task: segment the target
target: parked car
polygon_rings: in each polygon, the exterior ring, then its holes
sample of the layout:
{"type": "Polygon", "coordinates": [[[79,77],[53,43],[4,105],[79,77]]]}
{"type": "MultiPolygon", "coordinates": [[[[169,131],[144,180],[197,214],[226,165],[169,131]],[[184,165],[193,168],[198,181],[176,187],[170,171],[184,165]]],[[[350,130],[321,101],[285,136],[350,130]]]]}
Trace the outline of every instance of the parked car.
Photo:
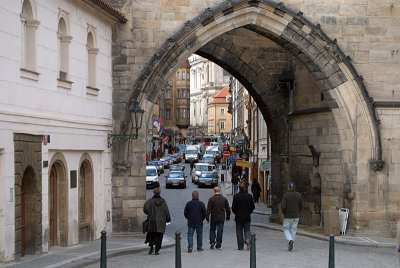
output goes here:
{"type": "Polygon", "coordinates": [[[156,167],[154,166],[146,166],[146,188],[149,189],[159,186],[158,176],[158,172],[156,167]]]}
{"type": "Polygon", "coordinates": [[[208,186],[210,187],[214,187],[218,186],[218,175],[214,173],[216,172],[210,171],[202,171],[198,179],[198,183],[197,183],[199,188],[204,186],[204,187],[208,186]]]}
{"type": "Polygon", "coordinates": [[[164,167],[164,169],[169,169],[170,165],[174,164],[173,160],[174,159],[169,156],[166,156],[160,159],[161,162],[162,160],[164,167]]]}
{"type": "Polygon", "coordinates": [[[162,174],[163,172],[164,174],[164,166],[162,162],[161,161],[157,161],[155,160],[153,161],[148,161],[146,164],[146,166],[154,166],[156,167],[158,171],[158,175],[162,174]]]}
{"type": "Polygon", "coordinates": [[[192,173],[192,182],[196,184],[197,184],[198,180],[198,179],[200,175],[203,171],[213,171],[214,173],[218,173],[217,172],[215,165],[210,164],[206,163],[195,163],[194,166],[192,173]]]}
{"type": "Polygon", "coordinates": [[[185,165],[183,164],[175,164],[170,166],[170,171],[184,171],[185,167],[185,165]]]}
{"type": "Polygon", "coordinates": [[[184,188],[186,188],[186,177],[182,171],[178,171],[174,170],[172,171],[170,171],[166,178],[166,188],[175,187],[173,186],[184,188]]]}

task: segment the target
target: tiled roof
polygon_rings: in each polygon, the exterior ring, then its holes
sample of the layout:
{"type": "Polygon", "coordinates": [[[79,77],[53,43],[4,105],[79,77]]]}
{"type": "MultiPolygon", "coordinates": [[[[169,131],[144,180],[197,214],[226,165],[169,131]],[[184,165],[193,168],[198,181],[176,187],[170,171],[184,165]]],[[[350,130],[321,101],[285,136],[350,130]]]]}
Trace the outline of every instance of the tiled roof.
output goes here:
{"type": "Polygon", "coordinates": [[[85,3],[86,3],[91,6],[93,6],[102,10],[118,20],[119,22],[123,22],[123,23],[127,22],[127,20],[123,13],[114,8],[109,4],[108,4],[106,0],[80,0],[85,3]]]}
{"type": "Polygon", "coordinates": [[[211,101],[208,104],[208,105],[213,104],[226,104],[228,103],[226,99],[227,96],[230,96],[229,89],[229,87],[225,87],[219,91],[213,96],[212,97],[211,101]]]}

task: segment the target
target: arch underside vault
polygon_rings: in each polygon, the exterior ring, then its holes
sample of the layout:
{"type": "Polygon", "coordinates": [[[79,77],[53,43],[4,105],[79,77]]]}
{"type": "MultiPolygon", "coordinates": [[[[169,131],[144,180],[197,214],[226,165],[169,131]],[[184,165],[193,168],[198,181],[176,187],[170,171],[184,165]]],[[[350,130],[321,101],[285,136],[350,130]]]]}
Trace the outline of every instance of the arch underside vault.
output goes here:
{"type": "MultiPolygon", "coordinates": [[[[293,173],[290,163],[285,163],[279,155],[291,153],[294,137],[290,133],[292,126],[287,123],[290,116],[288,88],[280,84],[288,73],[294,72],[293,66],[304,66],[324,97],[324,101],[307,110],[307,114],[330,114],[337,137],[335,156],[340,162],[337,172],[332,180],[339,181],[339,185],[331,186],[339,189],[323,188],[328,186],[322,182],[323,202],[342,206],[343,204],[351,206],[351,201],[346,199],[359,178],[371,176],[367,161],[382,163],[380,144],[380,135],[376,116],[369,97],[361,78],[357,74],[348,57],[341,51],[336,42],[324,34],[319,25],[314,25],[302,16],[301,12],[295,13],[287,9],[283,5],[265,1],[227,1],[217,6],[207,9],[193,20],[186,22],[184,26],[165,42],[148,63],[134,85],[121,125],[122,131],[126,126],[129,108],[134,100],[155,102],[171,76],[184,60],[194,53],[198,54],[215,62],[235,76],[246,88],[255,100],[267,123],[273,146],[273,178],[274,212],[277,213],[277,205],[284,189],[284,185],[293,173]]],[[[316,149],[329,154],[332,147],[320,148],[316,149]]],[[[308,145],[304,142],[303,147],[308,145]]],[[[319,128],[315,127],[317,133],[319,128]]]]}

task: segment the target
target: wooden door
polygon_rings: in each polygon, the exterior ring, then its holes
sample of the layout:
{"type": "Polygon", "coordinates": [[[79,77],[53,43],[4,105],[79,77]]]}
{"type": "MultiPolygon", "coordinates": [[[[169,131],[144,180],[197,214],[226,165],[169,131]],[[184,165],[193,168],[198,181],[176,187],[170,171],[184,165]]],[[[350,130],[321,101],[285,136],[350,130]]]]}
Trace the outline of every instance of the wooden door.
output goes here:
{"type": "Polygon", "coordinates": [[[50,230],[49,245],[51,246],[58,245],[57,232],[57,205],[58,207],[57,200],[57,177],[56,168],[53,166],[50,173],[49,186],[49,220],[50,230]]]}
{"type": "Polygon", "coordinates": [[[26,223],[25,212],[25,206],[26,208],[25,200],[26,192],[24,188],[24,183],[22,183],[21,198],[21,238],[21,242],[20,247],[21,257],[25,256],[26,238],[26,231],[25,227],[26,223]]]}

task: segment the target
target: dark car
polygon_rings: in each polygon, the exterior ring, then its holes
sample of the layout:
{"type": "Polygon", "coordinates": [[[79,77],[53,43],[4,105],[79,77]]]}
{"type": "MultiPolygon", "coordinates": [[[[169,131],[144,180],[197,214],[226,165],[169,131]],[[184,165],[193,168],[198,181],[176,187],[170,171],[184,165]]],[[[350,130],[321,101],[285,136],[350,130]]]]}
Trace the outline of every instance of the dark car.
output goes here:
{"type": "Polygon", "coordinates": [[[170,171],[167,177],[166,178],[166,188],[175,187],[187,188],[186,187],[186,177],[182,171],[170,171]]]}
{"type": "Polygon", "coordinates": [[[185,165],[181,164],[175,164],[170,166],[170,171],[184,171],[185,167],[185,165]]]}
{"type": "Polygon", "coordinates": [[[204,186],[204,187],[208,186],[210,187],[214,187],[218,186],[218,175],[215,174],[217,173],[210,171],[202,171],[200,175],[197,183],[199,188],[204,186]]]}
{"type": "Polygon", "coordinates": [[[146,164],[146,166],[155,166],[157,169],[159,175],[163,173],[164,173],[164,166],[162,162],[161,161],[157,161],[155,160],[153,161],[148,161],[146,164]]]}

